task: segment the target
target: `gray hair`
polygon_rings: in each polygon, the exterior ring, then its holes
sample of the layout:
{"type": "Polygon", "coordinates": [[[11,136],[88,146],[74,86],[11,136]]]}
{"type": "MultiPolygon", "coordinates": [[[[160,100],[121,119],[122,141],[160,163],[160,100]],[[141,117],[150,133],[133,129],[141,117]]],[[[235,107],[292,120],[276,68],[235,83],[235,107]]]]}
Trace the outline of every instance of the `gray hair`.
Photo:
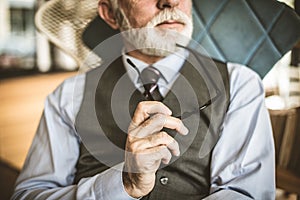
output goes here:
{"type": "Polygon", "coordinates": [[[119,4],[119,0],[109,0],[112,6],[113,11],[116,12],[117,11],[119,7],[118,2],[119,4]]]}
{"type": "Polygon", "coordinates": [[[126,16],[123,10],[119,5],[119,0],[109,0],[110,4],[111,2],[112,9],[116,18],[117,22],[120,27],[121,32],[122,31],[130,29],[131,27],[127,17],[126,16]]]}

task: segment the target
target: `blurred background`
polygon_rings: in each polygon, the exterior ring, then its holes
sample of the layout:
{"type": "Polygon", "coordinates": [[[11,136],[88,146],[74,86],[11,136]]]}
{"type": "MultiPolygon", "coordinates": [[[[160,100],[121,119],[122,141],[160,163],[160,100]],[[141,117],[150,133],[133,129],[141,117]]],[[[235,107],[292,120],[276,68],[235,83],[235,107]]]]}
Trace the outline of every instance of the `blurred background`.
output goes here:
{"type": "MultiPolygon", "coordinates": [[[[0,124],[0,199],[9,199],[16,178],[23,164],[39,121],[43,108],[43,102],[46,96],[58,86],[65,78],[76,75],[78,68],[77,62],[68,54],[56,47],[47,37],[36,30],[34,18],[36,11],[46,1],[38,0],[0,0],[0,124]]],[[[300,107],[300,42],[280,60],[275,65],[263,80],[266,91],[266,104],[269,109],[273,127],[276,149],[277,174],[278,190],[277,199],[297,199],[297,193],[299,200],[300,192],[300,107]]],[[[299,13],[299,0],[281,0],[294,9],[299,13]]],[[[71,34],[66,27],[60,34],[71,34]]]]}
{"type": "Polygon", "coordinates": [[[0,78],[4,78],[13,77],[22,74],[20,75],[42,72],[65,71],[71,71],[76,69],[76,64],[74,60],[51,43],[45,36],[40,34],[35,28],[34,17],[36,11],[44,1],[28,0],[1,0],[0,5],[0,78]]]}

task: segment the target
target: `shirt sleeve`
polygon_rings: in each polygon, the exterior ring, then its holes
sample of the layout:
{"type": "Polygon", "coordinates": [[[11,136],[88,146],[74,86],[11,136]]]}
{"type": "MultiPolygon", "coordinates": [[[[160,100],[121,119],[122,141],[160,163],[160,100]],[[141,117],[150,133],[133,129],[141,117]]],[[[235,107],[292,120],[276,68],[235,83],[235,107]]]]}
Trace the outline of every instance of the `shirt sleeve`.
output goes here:
{"type": "Polygon", "coordinates": [[[244,198],[238,197],[233,199],[246,199],[249,197],[255,199],[275,199],[275,158],[273,136],[268,112],[265,106],[264,97],[264,90],[260,78],[248,68],[234,64],[229,64],[230,82],[230,105],[224,121],[220,138],[213,151],[211,166],[211,191],[212,195],[206,199],[217,199],[218,193],[226,191],[228,193],[245,196],[244,198]]]}
{"type": "Polygon", "coordinates": [[[35,136],[22,170],[17,180],[14,193],[12,199],[90,199],[132,199],[126,192],[123,186],[122,177],[122,173],[123,163],[116,166],[92,177],[83,179],[76,185],[72,184],[76,170],[76,164],[78,159],[80,140],[74,127],[75,117],[81,104],[84,81],[84,76],[80,76],[75,78],[65,81],[53,94],[49,95],[45,102],[44,112],[42,116],[35,136]],[[76,90],[73,89],[76,85],[76,90]]]}

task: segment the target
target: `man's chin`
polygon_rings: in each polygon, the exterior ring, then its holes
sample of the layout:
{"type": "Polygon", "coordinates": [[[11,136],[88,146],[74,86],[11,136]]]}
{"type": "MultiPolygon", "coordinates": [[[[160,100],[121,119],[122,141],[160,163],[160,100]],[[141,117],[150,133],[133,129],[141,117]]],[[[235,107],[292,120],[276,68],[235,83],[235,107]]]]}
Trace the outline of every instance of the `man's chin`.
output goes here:
{"type": "Polygon", "coordinates": [[[146,55],[150,56],[161,57],[165,57],[170,55],[177,51],[178,50],[174,47],[173,49],[168,50],[156,48],[147,48],[139,49],[140,52],[146,55]]]}
{"type": "Polygon", "coordinates": [[[189,42],[191,38],[176,31],[172,30],[163,29],[155,28],[144,28],[140,29],[133,29],[122,33],[127,44],[131,44],[131,50],[138,50],[146,55],[153,56],[164,57],[174,53],[179,50],[176,44],[179,44],[185,47],[189,42]]]}

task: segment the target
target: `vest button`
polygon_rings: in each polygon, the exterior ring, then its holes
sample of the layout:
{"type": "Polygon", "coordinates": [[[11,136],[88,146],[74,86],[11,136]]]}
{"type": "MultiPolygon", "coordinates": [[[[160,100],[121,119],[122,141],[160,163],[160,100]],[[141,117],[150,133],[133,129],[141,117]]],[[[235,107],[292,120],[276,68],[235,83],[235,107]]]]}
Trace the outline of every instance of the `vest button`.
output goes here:
{"type": "Polygon", "coordinates": [[[168,178],[166,177],[162,177],[160,178],[160,182],[162,185],[166,185],[168,182],[168,178]]]}

